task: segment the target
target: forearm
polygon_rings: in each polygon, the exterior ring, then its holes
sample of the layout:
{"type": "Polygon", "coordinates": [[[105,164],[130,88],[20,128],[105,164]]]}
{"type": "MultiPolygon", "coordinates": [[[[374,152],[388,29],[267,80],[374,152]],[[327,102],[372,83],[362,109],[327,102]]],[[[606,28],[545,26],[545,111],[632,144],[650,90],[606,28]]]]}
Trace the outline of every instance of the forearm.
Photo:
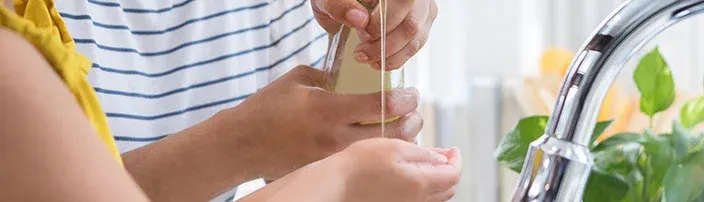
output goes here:
{"type": "Polygon", "coordinates": [[[129,152],[122,155],[126,168],[130,172],[137,182],[153,201],[206,201],[226,190],[249,180],[256,179],[257,175],[253,171],[254,159],[248,157],[249,152],[244,146],[240,146],[241,141],[237,141],[237,132],[231,128],[218,126],[220,124],[235,125],[234,121],[221,112],[209,120],[152,144],[129,152]]]}
{"type": "Polygon", "coordinates": [[[237,201],[238,202],[260,202],[264,201],[271,202],[284,202],[295,201],[318,202],[341,201],[344,194],[340,191],[345,189],[344,184],[344,169],[340,169],[338,165],[339,159],[338,162],[326,162],[325,166],[318,162],[311,164],[279,179],[273,181],[263,188],[237,201]]]}

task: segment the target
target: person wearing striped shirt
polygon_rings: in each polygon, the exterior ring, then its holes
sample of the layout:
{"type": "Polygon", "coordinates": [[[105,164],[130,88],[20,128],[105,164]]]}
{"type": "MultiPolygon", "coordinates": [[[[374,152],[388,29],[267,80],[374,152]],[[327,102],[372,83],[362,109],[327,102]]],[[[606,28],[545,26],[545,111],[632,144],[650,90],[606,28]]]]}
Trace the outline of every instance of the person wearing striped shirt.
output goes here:
{"type": "MultiPolygon", "coordinates": [[[[106,113],[110,128],[120,150],[126,168],[150,198],[156,201],[197,201],[215,197],[215,201],[230,200],[234,191],[226,191],[245,181],[260,177],[275,179],[338,151],[354,141],[376,136],[380,126],[355,124],[361,121],[377,119],[380,111],[378,94],[358,95],[337,95],[325,92],[315,87],[321,76],[320,71],[308,67],[290,68],[301,64],[318,67],[325,54],[327,33],[333,33],[340,23],[355,27],[365,43],[359,45],[355,54],[360,62],[377,63],[379,46],[378,13],[368,13],[356,0],[269,0],[227,1],[167,0],[151,1],[121,0],[109,1],[87,0],[83,1],[60,1],[55,5],[73,37],[77,50],[92,60],[92,69],[88,77],[106,113]]],[[[389,7],[394,8],[389,17],[389,68],[399,67],[424,44],[437,12],[434,0],[392,0],[389,7]]],[[[403,116],[402,120],[386,125],[394,137],[411,141],[421,126],[422,120],[414,110],[417,104],[417,92],[413,89],[402,89],[389,92],[387,111],[391,116],[403,116]]]]}

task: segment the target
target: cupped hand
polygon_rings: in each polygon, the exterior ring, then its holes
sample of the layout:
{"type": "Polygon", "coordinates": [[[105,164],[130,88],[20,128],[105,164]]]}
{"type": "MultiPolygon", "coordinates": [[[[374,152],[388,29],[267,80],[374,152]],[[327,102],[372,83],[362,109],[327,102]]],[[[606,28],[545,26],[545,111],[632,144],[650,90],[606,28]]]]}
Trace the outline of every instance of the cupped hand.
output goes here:
{"type": "MultiPolygon", "coordinates": [[[[438,8],[435,0],[387,0],[387,32],[383,34],[387,36],[386,69],[396,69],[400,67],[421,49],[427,41],[433,23],[438,13],[438,8]]],[[[381,55],[380,50],[380,38],[382,34],[380,29],[381,19],[378,6],[370,13],[364,5],[376,5],[379,0],[312,0],[313,11],[320,25],[329,33],[335,33],[342,24],[355,28],[359,37],[363,42],[356,47],[354,55],[358,62],[368,63],[380,70],[381,55]]]]}
{"type": "MultiPolygon", "coordinates": [[[[246,151],[246,154],[239,154],[249,159],[257,175],[266,179],[276,179],[308,164],[322,159],[341,150],[356,141],[380,136],[381,126],[377,124],[360,125],[359,122],[378,121],[382,110],[380,93],[364,94],[336,94],[317,87],[323,82],[324,72],[305,66],[299,66],[251,96],[245,101],[236,107],[223,112],[224,116],[222,131],[233,133],[232,144],[239,146],[238,151],[246,151]]],[[[389,90],[385,97],[385,113],[390,117],[401,116],[399,120],[385,124],[386,136],[412,142],[422,126],[422,117],[415,111],[418,100],[418,91],[412,88],[389,90]]]]}
{"type": "Polygon", "coordinates": [[[340,202],[442,202],[451,199],[455,193],[455,187],[459,181],[462,165],[460,152],[456,149],[429,149],[395,139],[379,138],[373,138],[356,142],[344,150],[325,159],[309,165],[267,186],[241,201],[269,201],[273,202],[296,201],[321,202],[335,201],[340,202]]]}
{"type": "Polygon", "coordinates": [[[455,195],[455,187],[459,181],[462,164],[459,150],[455,148],[451,149],[429,149],[405,142],[391,139],[372,139],[354,144],[340,154],[347,160],[350,171],[346,178],[344,201],[356,201],[413,202],[439,202],[448,200],[455,195]]]}

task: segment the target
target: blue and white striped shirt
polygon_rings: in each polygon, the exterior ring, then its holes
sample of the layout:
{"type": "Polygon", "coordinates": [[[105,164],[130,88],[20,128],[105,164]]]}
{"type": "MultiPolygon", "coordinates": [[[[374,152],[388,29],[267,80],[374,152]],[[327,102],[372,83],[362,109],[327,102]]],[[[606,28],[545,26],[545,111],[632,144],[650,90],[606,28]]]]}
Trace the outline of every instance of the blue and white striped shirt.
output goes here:
{"type": "MultiPolygon", "coordinates": [[[[327,36],[315,21],[308,0],[156,0],[149,1],[138,0],[62,0],[55,3],[77,45],[77,49],[93,61],[93,69],[89,74],[89,80],[96,90],[119,148],[123,152],[145,145],[182,130],[205,120],[220,110],[233,107],[264,86],[293,67],[300,64],[318,66],[323,58],[327,44],[327,36]]],[[[224,201],[230,194],[219,197],[217,201],[224,201]]]]}

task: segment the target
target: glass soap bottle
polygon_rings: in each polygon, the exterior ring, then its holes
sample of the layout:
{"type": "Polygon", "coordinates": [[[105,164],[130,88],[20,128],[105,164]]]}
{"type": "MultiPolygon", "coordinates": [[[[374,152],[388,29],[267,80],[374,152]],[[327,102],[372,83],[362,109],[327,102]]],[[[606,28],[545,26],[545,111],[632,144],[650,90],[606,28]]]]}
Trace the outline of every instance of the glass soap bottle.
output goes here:
{"type": "MultiPolygon", "coordinates": [[[[326,77],[324,87],[326,90],[337,93],[352,94],[364,94],[390,90],[396,88],[404,88],[404,71],[403,67],[393,70],[388,70],[383,72],[383,79],[381,74],[383,70],[379,70],[367,63],[360,63],[355,60],[354,53],[355,47],[362,42],[359,38],[354,29],[344,25],[342,25],[338,32],[330,37],[328,50],[323,69],[326,77]]],[[[392,122],[400,117],[385,118],[385,122],[392,122]]],[[[364,122],[361,124],[377,124],[381,121],[371,121],[369,122],[364,122]]],[[[382,25],[385,20],[385,12],[381,12],[382,18],[382,25]]],[[[378,5],[384,5],[385,0],[381,0],[378,5]]],[[[385,33],[385,27],[378,29],[385,33]]],[[[385,42],[380,45],[385,48],[385,42]]],[[[369,10],[377,9],[373,7],[369,10]]]]}

